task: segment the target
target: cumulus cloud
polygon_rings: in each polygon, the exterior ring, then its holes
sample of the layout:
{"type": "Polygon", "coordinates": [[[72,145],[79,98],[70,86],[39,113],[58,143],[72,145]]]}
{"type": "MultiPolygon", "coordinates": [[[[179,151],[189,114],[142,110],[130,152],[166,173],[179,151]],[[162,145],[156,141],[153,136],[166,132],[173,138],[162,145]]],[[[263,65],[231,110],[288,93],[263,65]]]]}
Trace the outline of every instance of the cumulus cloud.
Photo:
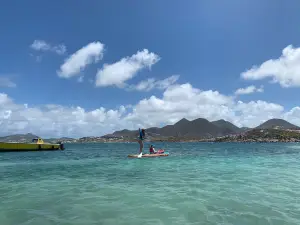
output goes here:
{"type": "Polygon", "coordinates": [[[164,92],[162,99],[152,95],[149,99],[144,99],[134,106],[133,111],[127,115],[126,119],[136,124],[144,124],[146,127],[157,126],[162,123],[172,124],[183,118],[192,119],[201,118],[205,118],[211,121],[213,120],[224,119],[233,123],[238,126],[242,127],[243,126],[254,127],[267,120],[273,118],[284,118],[290,121],[293,121],[300,126],[300,122],[295,119],[297,115],[290,112],[295,109],[295,108],[288,112],[285,112],[283,107],[280,105],[263,101],[253,101],[249,102],[235,101],[232,97],[224,95],[216,91],[209,90],[203,91],[193,87],[189,84],[183,84],[170,87],[164,92]]]}
{"type": "Polygon", "coordinates": [[[291,109],[291,110],[287,112],[283,115],[283,119],[285,119],[294,124],[295,124],[299,125],[300,113],[300,107],[298,106],[291,109]]]}
{"type": "Polygon", "coordinates": [[[97,108],[89,111],[79,106],[75,107],[70,107],[58,105],[53,105],[31,106],[27,104],[18,104],[12,99],[4,93],[0,93],[0,135],[5,135],[15,133],[25,133],[30,132],[45,137],[55,137],[68,136],[72,137],[91,136],[100,136],[121,129],[137,129],[140,127],[146,127],[159,126],[162,124],[172,124],[183,118],[192,119],[201,118],[205,118],[211,121],[221,119],[227,120],[238,126],[254,127],[267,120],[273,118],[281,118],[300,126],[300,107],[297,106],[288,111],[278,104],[259,100],[247,102],[236,101],[234,97],[223,95],[217,91],[209,90],[200,90],[188,83],[186,84],[176,84],[168,87],[163,93],[162,97],[153,96],[141,100],[135,104],[128,106],[123,106],[113,109],[107,109],[100,106],[97,108]]]}
{"type": "Polygon", "coordinates": [[[258,66],[254,66],[250,69],[242,73],[241,76],[243,79],[250,80],[261,80],[267,78],[272,78],[272,83],[279,83],[283,87],[300,87],[300,48],[295,48],[291,45],[290,45],[283,49],[282,54],[278,59],[271,59],[264,62],[258,66]]]}
{"type": "Polygon", "coordinates": [[[249,86],[245,88],[240,88],[235,91],[235,94],[238,95],[243,95],[250,94],[256,92],[263,92],[264,90],[263,86],[262,86],[259,88],[258,88],[253,85],[252,85],[250,86],[249,86]]]}
{"type": "Polygon", "coordinates": [[[52,45],[43,40],[34,40],[34,41],[30,46],[33,50],[46,52],[47,51],[53,52],[59,55],[63,55],[66,51],[66,46],[63,44],[56,45],[52,45]]]}
{"type": "Polygon", "coordinates": [[[0,77],[0,87],[7,87],[12,88],[16,87],[16,84],[7,77],[0,77]]]}
{"type": "Polygon", "coordinates": [[[9,105],[7,104],[11,103],[11,99],[9,98],[7,94],[3,93],[0,93],[0,107],[1,105],[5,106],[3,105],[9,105]]]}
{"type": "Polygon", "coordinates": [[[154,78],[150,78],[146,80],[144,80],[135,85],[129,85],[129,88],[128,86],[127,90],[148,91],[149,91],[153,89],[158,89],[163,90],[174,84],[179,78],[179,75],[173,75],[169,77],[161,80],[158,80],[154,78]]]}
{"type": "Polygon", "coordinates": [[[210,90],[206,91],[202,91],[189,84],[183,84],[181,85],[175,85],[168,88],[164,91],[162,99],[152,95],[149,99],[142,99],[134,108],[133,112],[128,114],[127,118],[136,123],[146,123],[146,126],[154,126],[163,123],[173,123],[184,117],[189,119],[193,119],[201,117],[209,119],[214,119],[218,117],[226,119],[233,116],[230,109],[234,104],[233,98],[220,94],[219,92],[210,90]]]}
{"type": "Polygon", "coordinates": [[[77,51],[66,59],[64,63],[60,66],[60,69],[61,70],[57,71],[58,76],[64,78],[70,78],[77,75],[86,68],[89,64],[96,63],[103,58],[104,46],[105,45],[100,42],[91,42],[77,51]]]}
{"type": "Polygon", "coordinates": [[[96,77],[96,86],[100,87],[101,86],[110,86],[114,85],[118,87],[124,87],[126,81],[131,79],[141,70],[145,68],[151,69],[152,66],[160,60],[160,57],[154,53],[148,51],[148,49],[144,49],[143,51],[139,51],[135,54],[130,57],[126,57],[112,64],[104,64],[102,69],[98,70],[96,77]]]}
{"type": "Polygon", "coordinates": [[[66,107],[58,105],[45,105],[37,107],[29,106],[26,104],[17,104],[5,94],[1,93],[0,96],[0,135],[4,135],[16,133],[25,133],[29,132],[46,137],[51,137],[72,136],[77,137],[89,135],[98,135],[118,129],[120,126],[125,127],[122,124],[123,121],[119,121],[122,115],[126,112],[126,108],[122,106],[116,109],[106,109],[102,107],[89,111],[87,111],[81,107],[66,107]]]}

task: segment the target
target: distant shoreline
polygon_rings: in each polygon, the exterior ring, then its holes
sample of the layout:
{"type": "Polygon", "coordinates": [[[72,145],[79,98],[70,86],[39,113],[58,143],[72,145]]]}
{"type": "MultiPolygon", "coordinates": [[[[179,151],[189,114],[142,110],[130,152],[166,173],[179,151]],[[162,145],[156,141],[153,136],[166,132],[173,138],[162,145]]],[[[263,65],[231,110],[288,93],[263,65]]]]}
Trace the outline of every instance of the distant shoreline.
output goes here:
{"type": "MultiPolygon", "coordinates": [[[[144,143],[158,142],[171,143],[237,143],[296,143],[300,142],[300,130],[280,129],[254,129],[243,133],[233,134],[221,136],[217,136],[213,137],[212,135],[198,136],[194,135],[172,136],[155,136],[150,134],[144,143]]],[[[54,138],[44,139],[44,142],[53,144],[61,142],[65,144],[72,143],[137,143],[137,139],[133,136],[118,136],[115,135],[111,136],[104,136],[73,138],[61,137],[63,138],[54,138]]],[[[37,138],[37,136],[30,134],[24,135],[14,135],[0,138],[0,142],[10,142],[27,143],[32,141],[32,138],[37,138]]]]}
{"type": "MultiPolygon", "coordinates": [[[[229,141],[219,141],[199,140],[179,141],[161,140],[154,140],[150,141],[144,142],[144,144],[149,143],[149,144],[152,143],[212,143],[210,144],[217,143],[237,143],[241,144],[242,143],[246,144],[253,143],[300,143],[300,140],[288,140],[290,141],[284,140],[253,140],[229,141]]],[[[123,144],[133,144],[138,142],[136,141],[89,141],[83,142],[73,141],[71,142],[62,142],[65,144],[118,144],[116,143],[123,144]]],[[[16,143],[26,143],[24,142],[13,142],[16,143]]],[[[1,141],[0,141],[0,143],[6,143],[1,141]]]]}
{"type": "MultiPolygon", "coordinates": [[[[300,143],[300,140],[282,141],[284,140],[261,140],[257,141],[253,140],[233,141],[217,141],[199,140],[181,141],[177,141],[159,140],[155,140],[151,141],[143,142],[145,143],[161,143],[159,142],[166,143],[246,143],[244,144],[251,143],[300,143]]],[[[108,144],[112,143],[129,144],[137,143],[137,141],[112,141],[102,142],[89,141],[85,142],[69,142],[72,144],[98,144],[96,143],[108,144]]]]}

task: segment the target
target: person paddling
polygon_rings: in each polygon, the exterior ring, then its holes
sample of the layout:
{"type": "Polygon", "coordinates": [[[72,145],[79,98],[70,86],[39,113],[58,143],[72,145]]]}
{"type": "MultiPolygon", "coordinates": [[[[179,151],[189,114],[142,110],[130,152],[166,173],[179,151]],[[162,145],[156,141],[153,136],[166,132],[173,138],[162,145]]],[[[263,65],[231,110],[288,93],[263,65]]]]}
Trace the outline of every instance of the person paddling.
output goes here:
{"type": "Polygon", "coordinates": [[[145,138],[145,129],[140,129],[139,127],[139,131],[138,142],[140,145],[140,152],[139,153],[141,154],[143,149],[143,145],[144,147],[143,142],[143,141],[145,138]]]}

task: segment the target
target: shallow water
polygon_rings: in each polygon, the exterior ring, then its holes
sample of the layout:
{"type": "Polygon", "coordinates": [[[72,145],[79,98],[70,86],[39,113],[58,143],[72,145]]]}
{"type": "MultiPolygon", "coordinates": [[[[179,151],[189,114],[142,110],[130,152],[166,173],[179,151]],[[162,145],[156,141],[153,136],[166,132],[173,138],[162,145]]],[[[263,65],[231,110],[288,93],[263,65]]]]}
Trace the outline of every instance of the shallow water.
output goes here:
{"type": "Polygon", "coordinates": [[[171,143],[166,144],[156,143],[156,148],[165,147],[170,153],[170,157],[133,159],[127,158],[127,154],[138,153],[138,144],[67,144],[65,151],[50,152],[0,153],[0,225],[28,225],[73,224],[88,225],[92,224],[107,225],[163,224],[168,225],[220,224],[265,225],[300,224],[300,144],[260,144],[256,143],[246,144],[212,143],[171,143]]]}

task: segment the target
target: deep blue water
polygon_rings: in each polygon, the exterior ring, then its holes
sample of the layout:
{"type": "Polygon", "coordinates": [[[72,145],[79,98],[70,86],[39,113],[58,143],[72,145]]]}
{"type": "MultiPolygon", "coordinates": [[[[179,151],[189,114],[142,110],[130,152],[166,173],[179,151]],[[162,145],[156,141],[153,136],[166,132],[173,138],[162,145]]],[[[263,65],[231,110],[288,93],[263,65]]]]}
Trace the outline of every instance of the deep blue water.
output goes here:
{"type": "Polygon", "coordinates": [[[169,157],[133,159],[127,158],[128,154],[138,153],[138,144],[66,144],[66,150],[53,152],[34,152],[0,153],[0,225],[26,225],[75,224],[88,225],[92,224],[107,225],[132,225],[145,224],[183,225],[200,224],[265,225],[300,224],[300,144],[265,144],[253,143],[249,144],[227,143],[156,143],[156,149],[163,147],[170,153],[169,157]]]}

